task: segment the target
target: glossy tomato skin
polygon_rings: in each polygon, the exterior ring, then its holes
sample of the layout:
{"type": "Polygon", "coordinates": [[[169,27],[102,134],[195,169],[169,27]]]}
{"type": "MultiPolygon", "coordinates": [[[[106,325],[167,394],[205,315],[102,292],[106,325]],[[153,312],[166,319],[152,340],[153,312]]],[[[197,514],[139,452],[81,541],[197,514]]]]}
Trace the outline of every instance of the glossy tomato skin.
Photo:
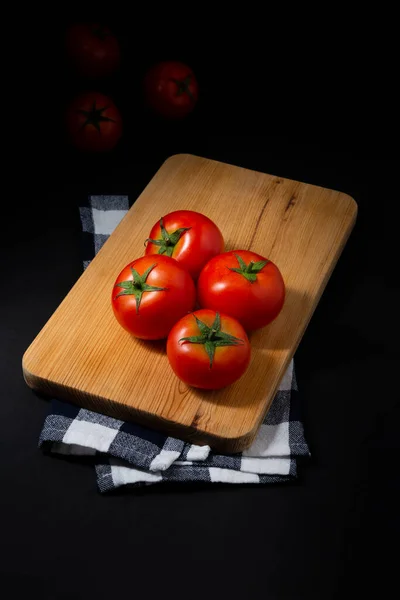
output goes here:
{"type": "Polygon", "coordinates": [[[154,340],[166,338],[173,325],[182,317],[193,310],[196,298],[195,286],[191,277],[174,259],[164,256],[144,256],[128,264],[117,277],[112,292],[112,307],[116,318],[122,327],[136,337],[147,340],[154,340]],[[152,286],[166,288],[164,291],[151,291],[143,293],[140,304],[138,314],[136,310],[136,300],[134,295],[121,295],[117,297],[122,289],[115,284],[125,281],[131,281],[133,278],[131,266],[141,275],[154,264],[156,265],[148,275],[146,283],[152,286]]]}
{"type": "Polygon", "coordinates": [[[239,255],[247,264],[267,259],[253,252],[241,250],[224,253],[215,257],[208,262],[200,274],[197,285],[198,299],[200,306],[223,312],[230,315],[239,321],[247,331],[261,328],[272,322],[279,314],[283,306],[285,298],[285,286],[283,278],[278,268],[273,262],[269,261],[257,276],[257,280],[253,282],[248,281],[244,276],[230,269],[239,267],[238,261],[235,255],[239,255]]]}
{"type": "Polygon", "coordinates": [[[199,330],[194,315],[209,326],[213,324],[216,315],[215,311],[207,309],[200,309],[191,314],[184,317],[174,325],[169,334],[167,342],[167,354],[170,365],[177,376],[185,383],[190,386],[205,389],[218,389],[228,386],[241,377],[247,369],[251,358],[251,347],[246,333],[240,323],[231,317],[221,313],[221,330],[243,340],[243,345],[217,347],[211,369],[209,358],[203,345],[178,341],[185,337],[199,335],[199,330]]]}
{"type": "Polygon", "coordinates": [[[95,78],[108,76],[115,72],[119,66],[120,62],[120,48],[118,40],[108,27],[95,23],[90,24],[76,23],[68,28],[66,34],[66,50],[69,59],[78,73],[82,76],[91,78],[95,78]]]}
{"type": "MultiPolygon", "coordinates": [[[[202,268],[211,258],[223,251],[224,245],[224,240],[221,232],[214,222],[204,215],[195,211],[183,210],[172,212],[163,217],[164,228],[170,233],[182,228],[191,228],[185,231],[174,248],[172,255],[191,275],[196,280],[199,275],[202,268]]],[[[158,240],[162,239],[160,224],[159,220],[150,231],[149,238],[158,240]]],[[[156,245],[148,242],[146,246],[145,255],[158,254],[160,248],[156,245]]]]}
{"type": "Polygon", "coordinates": [[[167,61],[156,64],[150,69],[146,75],[144,83],[144,88],[146,99],[151,108],[160,115],[167,118],[176,119],[182,118],[188,115],[194,108],[198,99],[198,83],[190,67],[180,62],[174,61],[167,61]]]}
{"type": "Polygon", "coordinates": [[[122,120],[119,111],[113,102],[109,97],[97,92],[91,92],[76,97],[69,106],[67,110],[66,121],[68,134],[71,141],[79,150],[91,152],[101,152],[108,151],[114,148],[122,135],[122,120]],[[90,115],[94,114],[98,116],[97,126],[90,122],[90,115]]]}

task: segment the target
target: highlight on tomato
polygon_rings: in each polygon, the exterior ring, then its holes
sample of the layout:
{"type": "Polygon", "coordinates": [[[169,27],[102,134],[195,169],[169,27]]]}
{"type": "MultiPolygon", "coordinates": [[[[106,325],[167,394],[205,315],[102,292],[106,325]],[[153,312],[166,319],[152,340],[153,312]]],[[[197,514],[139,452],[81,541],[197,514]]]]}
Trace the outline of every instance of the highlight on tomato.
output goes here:
{"type": "Polygon", "coordinates": [[[285,284],[279,268],[271,261],[254,252],[243,250],[235,250],[218,255],[210,260],[202,270],[197,283],[198,299],[200,306],[209,308],[230,315],[239,321],[247,331],[253,330],[264,327],[273,321],[279,314],[282,309],[285,298],[285,284]]]}
{"type": "Polygon", "coordinates": [[[117,277],[112,290],[112,307],[116,318],[122,327],[136,337],[147,340],[165,339],[173,325],[182,317],[194,309],[196,298],[196,292],[194,283],[188,272],[179,265],[174,259],[164,255],[156,256],[151,255],[142,257],[126,265],[117,277]]]}
{"type": "Polygon", "coordinates": [[[202,268],[211,258],[224,251],[224,240],[221,232],[215,223],[205,215],[195,211],[187,210],[178,210],[163,216],[152,228],[148,237],[145,242],[146,246],[145,255],[155,254],[168,256],[177,260],[190,274],[196,280],[202,268]]]}
{"type": "Polygon", "coordinates": [[[174,325],[169,334],[167,342],[167,355],[170,364],[177,377],[190,386],[205,389],[219,389],[229,385],[238,380],[245,372],[249,365],[251,354],[251,348],[248,338],[244,329],[238,321],[231,317],[209,309],[200,309],[191,314],[185,316],[174,325]]]}

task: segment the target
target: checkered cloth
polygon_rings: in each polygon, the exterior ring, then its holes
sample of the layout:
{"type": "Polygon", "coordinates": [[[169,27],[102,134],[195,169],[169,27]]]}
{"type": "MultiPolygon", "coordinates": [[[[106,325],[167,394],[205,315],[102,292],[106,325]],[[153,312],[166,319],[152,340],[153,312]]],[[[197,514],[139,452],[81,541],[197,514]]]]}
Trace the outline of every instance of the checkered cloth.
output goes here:
{"type": "MultiPolygon", "coordinates": [[[[297,457],[310,455],[304,436],[300,413],[300,404],[292,360],[286,371],[270,409],[251,448],[239,454],[221,455],[211,451],[210,447],[190,444],[136,424],[115,419],[56,400],[52,400],[50,412],[45,421],[40,437],[39,446],[54,454],[91,458],[95,466],[99,490],[104,493],[126,485],[147,485],[165,481],[178,482],[194,481],[232,483],[272,483],[290,480],[297,475],[297,457]]],[[[85,269],[129,208],[128,196],[90,196],[87,205],[80,207],[80,211],[83,234],[83,252],[85,269]]]]}

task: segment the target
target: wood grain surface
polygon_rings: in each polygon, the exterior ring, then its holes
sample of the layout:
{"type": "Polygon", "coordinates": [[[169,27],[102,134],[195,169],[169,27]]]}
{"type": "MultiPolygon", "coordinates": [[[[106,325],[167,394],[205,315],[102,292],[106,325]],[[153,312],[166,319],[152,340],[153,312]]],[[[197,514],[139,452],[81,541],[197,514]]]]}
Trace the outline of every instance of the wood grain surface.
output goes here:
{"type": "Polygon", "coordinates": [[[209,443],[216,451],[239,452],[250,445],[273,398],[278,385],[297,347],[355,222],[357,211],[356,202],[346,194],[189,155],[174,155],[165,162],[86,270],[29,347],[23,358],[23,372],[27,384],[37,390],[111,416],[128,419],[163,430],[192,442],[209,443]],[[190,388],[178,380],[169,367],[164,342],[145,342],[135,339],[122,329],[115,319],[111,307],[111,291],[116,277],[124,265],[143,254],[143,243],[154,223],[163,215],[178,208],[202,211],[219,225],[226,242],[226,249],[249,249],[269,258],[279,266],[287,287],[287,297],[281,314],[270,326],[251,334],[252,357],[249,369],[239,381],[220,391],[202,391],[190,388]]]}

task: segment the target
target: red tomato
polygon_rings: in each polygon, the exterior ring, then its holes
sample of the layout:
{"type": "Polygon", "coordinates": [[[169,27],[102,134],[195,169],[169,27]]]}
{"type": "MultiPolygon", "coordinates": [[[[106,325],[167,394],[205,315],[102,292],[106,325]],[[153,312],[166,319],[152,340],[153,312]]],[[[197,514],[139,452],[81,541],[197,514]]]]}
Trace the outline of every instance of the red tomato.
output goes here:
{"type": "Polygon", "coordinates": [[[196,104],[198,97],[198,83],[191,69],[186,65],[180,62],[172,61],[158,63],[152,67],[146,75],[144,83],[145,96],[149,104],[154,111],[167,118],[180,118],[184,117],[192,111],[196,104]]]}
{"type": "Polygon", "coordinates": [[[183,316],[193,310],[196,297],[195,286],[189,274],[172,258],[165,256],[145,256],[131,262],[120,273],[117,278],[112,291],[112,305],[114,314],[121,326],[138,338],[152,340],[166,338],[172,326],[183,316]]]}
{"type": "Polygon", "coordinates": [[[201,306],[226,313],[239,320],[246,330],[254,330],[265,326],[277,317],[283,306],[285,297],[285,285],[281,274],[278,268],[274,263],[255,253],[243,250],[236,250],[219,255],[210,260],[202,271],[198,280],[198,299],[201,306]]]}
{"type": "Polygon", "coordinates": [[[84,24],[78,23],[69,27],[66,34],[66,45],[67,55],[80,75],[93,78],[107,76],[111,74],[118,68],[120,61],[120,47],[117,39],[107,27],[97,24],[84,24]]]}
{"type": "Polygon", "coordinates": [[[69,136],[73,144],[81,150],[98,152],[111,150],[116,145],[122,134],[122,122],[120,114],[117,108],[109,97],[96,92],[92,92],[80,96],[74,99],[67,110],[67,127],[69,136]]]}
{"type": "Polygon", "coordinates": [[[203,266],[214,256],[222,252],[224,247],[223,237],[217,226],[206,216],[198,212],[186,210],[172,212],[163,217],[152,228],[147,242],[145,254],[163,254],[174,257],[183,267],[187,269],[193,278],[197,278],[203,266]]]}
{"type": "Polygon", "coordinates": [[[218,389],[229,385],[241,377],[249,365],[251,353],[251,347],[245,331],[239,322],[231,317],[208,309],[202,309],[184,317],[174,325],[169,334],[167,342],[167,355],[171,366],[177,376],[188,385],[205,389],[218,389]]]}

